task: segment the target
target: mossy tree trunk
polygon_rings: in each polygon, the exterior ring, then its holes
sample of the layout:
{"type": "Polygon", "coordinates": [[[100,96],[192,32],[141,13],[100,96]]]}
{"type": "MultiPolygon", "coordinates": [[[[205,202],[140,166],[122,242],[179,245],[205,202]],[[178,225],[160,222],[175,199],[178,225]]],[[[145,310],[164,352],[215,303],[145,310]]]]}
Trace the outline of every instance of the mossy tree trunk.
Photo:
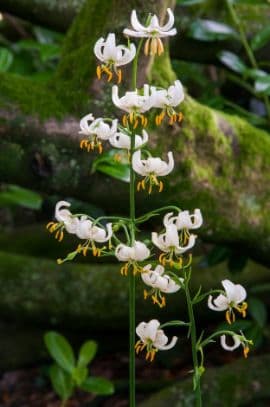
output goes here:
{"type": "MultiPolygon", "coordinates": [[[[39,84],[29,79],[9,74],[0,74],[0,107],[1,157],[0,177],[2,181],[16,183],[60,195],[72,195],[104,207],[109,212],[124,212],[127,207],[127,185],[97,174],[90,176],[90,171],[92,156],[80,151],[78,147],[78,117],[90,111],[101,114],[112,111],[109,94],[95,78],[95,59],[92,51],[95,40],[108,32],[126,24],[131,9],[135,7],[141,12],[152,11],[163,14],[171,2],[153,1],[146,3],[142,1],[131,1],[128,8],[125,1],[119,0],[113,3],[99,0],[88,0],[67,33],[61,60],[53,79],[49,83],[39,84]]],[[[157,155],[169,150],[174,152],[176,164],[174,173],[166,181],[165,192],[149,200],[142,195],[138,195],[138,206],[141,211],[164,204],[173,203],[185,208],[201,207],[206,223],[201,235],[208,240],[245,247],[253,258],[265,263],[270,264],[270,229],[269,208],[270,182],[270,139],[267,133],[253,127],[236,117],[226,115],[199,104],[187,97],[182,109],[185,118],[182,126],[164,126],[151,134],[151,143],[157,155]]],[[[142,63],[140,74],[140,84],[147,80],[166,86],[174,80],[168,54],[158,60],[142,63]]]]}

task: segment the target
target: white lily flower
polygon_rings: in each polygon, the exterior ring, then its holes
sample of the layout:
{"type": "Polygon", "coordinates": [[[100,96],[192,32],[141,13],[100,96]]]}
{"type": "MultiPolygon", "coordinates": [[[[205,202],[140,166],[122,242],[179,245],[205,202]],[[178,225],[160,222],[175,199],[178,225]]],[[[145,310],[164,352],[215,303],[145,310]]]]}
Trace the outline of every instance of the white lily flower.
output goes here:
{"type": "Polygon", "coordinates": [[[182,247],[179,245],[179,237],[177,229],[177,227],[173,224],[166,226],[166,232],[159,235],[155,232],[152,232],[152,240],[153,244],[157,246],[160,250],[167,253],[172,251],[173,250],[176,255],[182,254],[189,250],[194,246],[196,239],[196,235],[191,234],[189,237],[189,240],[187,245],[182,247]]]}
{"type": "MultiPolygon", "coordinates": [[[[181,288],[180,284],[177,284],[169,275],[165,273],[165,270],[163,266],[159,265],[158,264],[154,270],[152,270],[152,265],[148,263],[143,269],[141,275],[142,279],[144,283],[153,288],[148,292],[144,289],[144,300],[150,295],[152,299],[154,304],[158,304],[161,308],[165,306],[166,302],[165,297],[161,295],[161,292],[168,294],[177,292],[181,288]]],[[[184,279],[179,277],[179,281],[183,283],[184,279]]]]}
{"type": "Polygon", "coordinates": [[[114,33],[109,33],[106,40],[102,37],[96,43],[94,47],[94,52],[96,56],[103,64],[97,67],[97,73],[98,79],[101,79],[102,72],[106,73],[108,77],[108,82],[112,79],[114,71],[117,76],[119,84],[122,79],[122,73],[121,69],[116,69],[120,66],[126,65],[133,60],[136,54],[136,49],[135,45],[131,43],[128,47],[121,45],[116,46],[115,35],[114,33]]]}
{"type": "Polygon", "coordinates": [[[173,170],[174,166],[174,161],[172,152],[168,152],[168,164],[164,161],[157,157],[149,157],[146,159],[141,159],[141,151],[139,150],[133,154],[132,159],[132,165],[133,169],[136,173],[145,177],[144,180],[139,182],[137,186],[137,189],[139,192],[140,188],[145,189],[145,183],[149,182],[149,188],[148,192],[151,193],[153,185],[159,186],[159,192],[163,191],[163,182],[157,180],[157,176],[165,176],[169,174],[173,170]]]}
{"type": "Polygon", "coordinates": [[[133,273],[135,274],[139,271],[141,271],[140,267],[136,263],[139,262],[143,261],[150,256],[150,251],[144,243],[139,241],[135,241],[133,246],[128,246],[123,244],[119,244],[116,248],[115,251],[115,255],[118,260],[122,262],[126,262],[126,263],[121,269],[121,274],[123,275],[127,275],[128,270],[131,264],[132,266],[133,264],[133,273]]]}
{"type": "Polygon", "coordinates": [[[93,241],[99,243],[103,243],[109,241],[111,238],[113,233],[112,228],[112,224],[110,223],[106,224],[105,229],[92,224],[94,223],[85,217],[82,217],[77,228],[76,234],[80,239],[84,239],[93,241]]]}
{"type": "MultiPolygon", "coordinates": [[[[131,139],[128,135],[121,132],[116,132],[109,140],[109,141],[113,147],[117,148],[130,150],[131,146],[131,139]]],[[[135,149],[141,148],[143,145],[147,143],[148,139],[148,134],[144,129],[142,132],[142,136],[136,135],[135,136],[135,149]]]]}
{"type": "Polygon", "coordinates": [[[176,336],[173,336],[170,343],[168,343],[168,337],[165,335],[163,330],[159,328],[161,323],[155,319],[148,321],[148,323],[142,321],[136,328],[136,334],[139,336],[140,340],[136,342],[135,349],[137,354],[142,351],[146,348],[147,353],[146,354],[146,360],[153,361],[155,356],[156,352],[160,350],[168,350],[174,347],[178,339],[176,336]]]}
{"type": "Polygon", "coordinates": [[[195,209],[193,214],[190,214],[188,210],[186,210],[179,212],[177,216],[172,216],[174,215],[172,212],[165,215],[164,217],[164,221],[163,222],[165,227],[172,223],[176,225],[178,230],[191,230],[200,228],[203,222],[202,214],[201,213],[200,209],[195,209]]]}
{"type": "Polygon", "coordinates": [[[152,107],[152,103],[149,92],[149,85],[145,84],[143,90],[143,94],[139,93],[138,89],[135,91],[129,91],[125,93],[126,94],[119,99],[118,90],[118,86],[114,85],[112,88],[112,100],[115,105],[122,110],[123,110],[129,114],[123,116],[123,123],[126,128],[128,121],[132,124],[135,129],[138,125],[138,119],[141,119],[141,122],[144,127],[147,125],[147,120],[142,113],[144,113],[152,107]]]}
{"type": "Polygon", "coordinates": [[[235,284],[227,279],[222,281],[223,286],[226,294],[220,294],[214,300],[211,294],[208,298],[208,307],[215,311],[223,311],[227,310],[226,313],[226,319],[229,324],[235,321],[235,315],[233,310],[235,309],[244,317],[246,316],[247,304],[244,300],[246,299],[247,295],[245,288],[239,284],[235,284]]]}
{"type": "Polygon", "coordinates": [[[167,89],[158,89],[155,87],[151,87],[151,92],[152,104],[154,108],[161,108],[162,112],[156,116],[155,121],[156,121],[156,125],[160,125],[162,121],[166,114],[167,114],[170,119],[170,124],[176,121],[181,122],[183,117],[182,113],[176,113],[174,107],[178,106],[184,99],[184,92],[183,87],[180,81],[176,80],[173,85],[172,85],[167,89]]]}
{"type": "Polygon", "coordinates": [[[76,232],[79,221],[80,220],[72,215],[72,214],[67,208],[71,206],[70,202],[64,201],[60,201],[56,203],[55,212],[55,218],[58,222],[49,222],[46,226],[50,233],[52,233],[56,232],[55,234],[55,238],[60,241],[62,241],[64,236],[64,234],[63,230],[65,229],[68,233],[73,234],[77,233],[76,232]]]}
{"type": "Polygon", "coordinates": [[[223,348],[224,349],[228,351],[233,351],[239,347],[241,344],[243,348],[243,354],[246,359],[250,350],[249,345],[252,345],[253,343],[252,341],[247,339],[242,335],[232,335],[231,337],[233,341],[233,344],[229,345],[227,344],[226,339],[226,335],[221,335],[220,340],[221,345],[223,348]]]}
{"type": "Polygon", "coordinates": [[[80,145],[81,148],[86,148],[88,151],[93,150],[96,146],[101,154],[102,151],[102,141],[109,140],[117,131],[118,120],[116,119],[112,121],[111,125],[107,123],[101,118],[94,119],[93,114],[89,114],[81,119],[80,124],[80,129],[79,134],[83,134],[89,138],[81,140],[80,145]]]}
{"type": "Polygon", "coordinates": [[[139,21],[135,10],[132,11],[131,16],[131,25],[134,30],[128,29],[124,29],[123,33],[131,37],[148,38],[145,44],[144,51],[145,55],[155,55],[156,53],[159,55],[163,54],[164,48],[162,42],[160,38],[176,35],[177,32],[175,28],[172,28],[174,24],[174,16],[172,11],[169,7],[167,10],[168,15],[168,19],[167,23],[162,26],[160,24],[157,15],[151,16],[148,26],[143,26],[139,21]]]}

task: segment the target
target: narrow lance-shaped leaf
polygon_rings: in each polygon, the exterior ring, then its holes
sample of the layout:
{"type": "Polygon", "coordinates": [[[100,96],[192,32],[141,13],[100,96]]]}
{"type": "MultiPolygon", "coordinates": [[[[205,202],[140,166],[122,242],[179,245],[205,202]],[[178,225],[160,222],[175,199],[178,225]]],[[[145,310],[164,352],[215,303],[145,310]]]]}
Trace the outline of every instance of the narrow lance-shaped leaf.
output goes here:
{"type": "Polygon", "coordinates": [[[252,39],[251,42],[251,46],[254,51],[259,49],[266,45],[270,40],[270,27],[269,25],[267,26],[256,34],[252,39]]]}
{"type": "Polygon", "coordinates": [[[113,383],[106,379],[99,377],[88,377],[85,381],[80,387],[84,390],[91,393],[95,394],[104,395],[109,395],[114,393],[114,387],[113,383]]]}
{"type": "Polygon", "coordinates": [[[64,371],[58,366],[54,364],[50,368],[49,373],[53,388],[58,395],[62,400],[67,400],[71,397],[73,390],[73,386],[71,377],[64,371]]]}
{"type": "Polygon", "coordinates": [[[219,60],[225,65],[232,70],[238,73],[245,73],[245,72],[248,68],[245,64],[241,59],[240,57],[239,57],[235,54],[229,51],[221,51],[218,55],[219,60]]]}
{"type": "Polygon", "coordinates": [[[80,367],[84,367],[88,365],[93,359],[95,356],[97,350],[97,346],[96,342],[89,340],[83,344],[79,352],[78,365],[80,367]]]}

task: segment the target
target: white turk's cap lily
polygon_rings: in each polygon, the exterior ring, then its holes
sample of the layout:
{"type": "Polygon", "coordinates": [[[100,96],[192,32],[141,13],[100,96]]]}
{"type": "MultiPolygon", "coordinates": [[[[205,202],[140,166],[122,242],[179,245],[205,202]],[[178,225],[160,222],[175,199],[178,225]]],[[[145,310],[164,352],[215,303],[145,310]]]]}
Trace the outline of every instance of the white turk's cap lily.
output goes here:
{"type": "Polygon", "coordinates": [[[168,337],[165,335],[163,330],[159,328],[161,323],[155,319],[148,321],[148,323],[142,322],[138,325],[136,329],[136,333],[140,339],[135,345],[136,353],[138,353],[146,348],[146,359],[152,361],[154,358],[157,351],[162,350],[168,350],[174,347],[178,339],[175,335],[172,339],[170,343],[168,343],[168,337]]]}
{"type": "MultiPolygon", "coordinates": [[[[141,275],[143,282],[147,285],[153,288],[156,288],[165,293],[174,293],[178,291],[181,287],[177,284],[175,282],[170,276],[165,273],[165,270],[163,266],[159,265],[158,264],[154,270],[151,269],[152,267],[150,263],[143,268],[143,271],[141,275]]],[[[183,279],[180,280],[184,281],[183,279]]]]}
{"type": "Polygon", "coordinates": [[[168,163],[162,160],[158,157],[149,157],[146,159],[141,159],[141,151],[139,150],[133,154],[132,159],[132,168],[136,173],[145,177],[143,181],[139,182],[137,186],[137,190],[140,190],[140,188],[145,189],[145,183],[149,182],[149,193],[151,193],[153,184],[159,187],[159,192],[163,191],[163,183],[156,178],[160,176],[165,176],[169,174],[173,170],[174,166],[174,161],[172,152],[168,152],[168,163]]]}
{"type": "MultiPolygon", "coordinates": [[[[131,147],[131,139],[128,135],[121,132],[116,132],[109,140],[110,144],[114,147],[116,148],[125,149],[129,150],[131,147]]],[[[142,132],[142,136],[136,135],[135,136],[135,149],[141,148],[143,145],[147,143],[148,139],[148,134],[144,129],[142,132]]]]}
{"type": "MultiPolygon", "coordinates": [[[[154,304],[158,304],[160,308],[164,307],[166,305],[166,301],[165,297],[160,292],[168,294],[177,292],[181,288],[180,284],[177,284],[169,275],[165,273],[164,267],[158,264],[154,270],[152,270],[152,265],[148,263],[143,269],[141,275],[143,282],[148,286],[152,288],[150,291],[144,290],[144,299],[147,299],[150,295],[154,304]]],[[[185,279],[179,279],[181,283],[185,279]]]]}
{"type": "Polygon", "coordinates": [[[247,295],[245,288],[239,284],[235,284],[227,279],[222,281],[222,284],[225,290],[225,294],[220,294],[214,300],[212,294],[208,298],[208,307],[215,311],[223,311],[227,310],[226,313],[226,321],[230,324],[235,321],[235,315],[233,311],[235,309],[244,317],[246,316],[247,304],[244,300],[246,299],[247,295]]]}
{"type": "Polygon", "coordinates": [[[94,241],[98,243],[108,242],[111,238],[113,233],[112,228],[112,224],[110,223],[106,224],[105,229],[92,224],[94,223],[85,217],[81,217],[81,218],[77,227],[76,234],[80,239],[84,239],[94,241]]]}
{"type": "Polygon", "coordinates": [[[133,29],[124,29],[124,34],[133,37],[148,38],[145,44],[144,51],[146,55],[155,55],[157,52],[159,56],[164,50],[164,48],[160,38],[176,35],[177,32],[175,28],[173,28],[174,22],[174,17],[173,13],[169,7],[167,10],[168,15],[168,19],[167,23],[162,26],[159,22],[157,15],[151,16],[149,23],[147,26],[142,25],[139,21],[135,10],[132,11],[131,16],[131,25],[133,29]]]}
{"type": "Polygon", "coordinates": [[[167,89],[158,89],[155,87],[151,87],[151,91],[152,105],[155,108],[161,108],[162,112],[156,116],[155,120],[157,125],[160,125],[166,113],[170,120],[170,124],[176,121],[181,122],[183,117],[182,113],[176,113],[174,107],[178,106],[184,99],[184,92],[183,87],[180,81],[176,80],[173,85],[172,85],[167,89]]]}
{"type": "Polygon", "coordinates": [[[108,81],[112,80],[114,70],[118,78],[118,83],[120,83],[122,78],[122,73],[120,69],[115,69],[120,66],[125,65],[132,61],[134,58],[136,53],[136,49],[135,45],[131,43],[128,47],[121,45],[116,45],[115,37],[115,33],[109,33],[106,40],[102,37],[96,43],[94,47],[94,52],[96,56],[103,64],[103,65],[97,67],[97,75],[100,80],[102,72],[106,73],[108,77],[108,81]]]}
{"type": "Polygon", "coordinates": [[[196,235],[191,234],[190,236],[189,234],[189,239],[187,245],[183,247],[179,245],[179,238],[178,231],[176,225],[172,224],[171,224],[166,227],[166,232],[158,235],[156,232],[152,232],[152,240],[153,244],[157,246],[161,251],[166,252],[173,252],[177,255],[180,255],[191,249],[194,245],[196,240],[196,235]]]}
{"type": "Polygon", "coordinates": [[[112,121],[111,126],[107,123],[101,118],[94,119],[93,114],[89,114],[81,119],[80,124],[80,129],[79,134],[83,134],[89,138],[81,140],[80,145],[81,148],[85,148],[89,151],[95,149],[93,148],[98,147],[100,152],[102,152],[102,145],[101,141],[109,140],[109,138],[113,136],[117,131],[118,120],[116,119],[112,121]]]}
{"type": "Polygon", "coordinates": [[[77,217],[72,216],[72,213],[67,209],[65,209],[71,206],[72,205],[68,202],[64,201],[60,201],[56,204],[55,211],[55,217],[58,223],[63,223],[65,228],[67,232],[71,234],[75,234],[78,226],[79,221],[77,217]]]}
{"type": "Polygon", "coordinates": [[[169,225],[170,224],[174,224],[176,225],[178,230],[182,230],[185,229],[189,230],[196,229],[200,228],[203,222],[202,214],[201,213],[200,209],[195,209],[193,214],[190,214],[188,210],[180,211],[176,217],[172,212],[165,215],[164,218],[163,222],[165,227],[169,225]]]}
{"type": "Polygon", "coordinates": [[[227,344],[226,335],[221,335],[220,340],[221,346],[227,351],[233,351],[239,347],[241,344],[243,348],[243,354],[246,359],[250,350],[249,345],[253,345],[253,343],[252,341],[247,339],[242,335],[232,335],[231,338],[233,340],[233,344],[229,345],[227,344]]]}
{"type": "Polygon", "coordinates": [[[143,88],[143,92],[142,94],[137,90],[130,92],[126,92],[125,95],[119,98],[118,91],[118,86],[114,85],[112,88],[112,100],[116,107],[120,107],[118,108],[128,113],[131,117],[130,118],[130,122],[133,123],[137,116],[139,116],[148,110],[152,108],[152,103],[149,92],[149,85],[145,84],[143,88]]]}
{"type": "Polygon", "coordinates": [[[128,246],[123,244],[119,244],[116,248],[115,251],[115,255],[119,261],[123,262],[132,261],[142,261],[149,257],[150,253],[150,251],[144,243],[139,241],[135,241],[133,246],[128,246]]]}

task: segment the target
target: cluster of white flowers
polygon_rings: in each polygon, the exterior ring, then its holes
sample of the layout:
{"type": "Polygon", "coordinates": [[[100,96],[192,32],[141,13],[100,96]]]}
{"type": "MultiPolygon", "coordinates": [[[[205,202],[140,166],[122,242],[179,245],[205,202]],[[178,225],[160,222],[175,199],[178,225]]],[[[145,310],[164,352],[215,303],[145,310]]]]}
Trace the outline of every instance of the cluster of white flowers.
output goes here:
{"type": "MultiPolygon", "coordinates": [[[[130,239],[125,245],[114,235],[120,224],[107,223],[104,227],[96,221],[84,215],[74,215],[69,211],[70,204],[64,200],[56,203],[55,216],[56,222],[50,222],[47,226],[59,241],[63,240],[64,230],[84,241],[75,252],[86,255],[89,248],[95,255],[101,255],[108,247],[96,247],[96,243],[109,243],[108,248],[123,265],[120,273],[126,277],[129,270],[135,274],[139,271],[143,282],[150,290],[144,290],[144,299],[151,297],[153,303],[163,307],[167,303],[164,294],[172,294],[185,287],[185,279],[175,275],[171,269],[179,270],[188,268],[192,262],[190,254],[187,263],[183,265],[183,255],[192,249],[196,241],[196,235],[189,232],[202,226],[203,220],[200,209],[195,209],[193,215],[186,210],[177,213],[169,212],[163,218],[164,230],[160,233],[152,232],[152,242],[161,252],[158,265],[143,264],[152,254],[144,242],[130,239]]],[[[102,154],[104,141],[108,141],[112,147],[127,150],[133,171],[144,178],[137,183],[137,190],[147,190],[150,194],[155,186],[160,193],[163,189],[163,182],[158,179],[171,173],[174,167],[173,152],[168,152],[168,162],[158,157],[152,157],[149,151],[142,150],[147,144],[149,136],[145,129],[148,123],[148,119],[145,114],[153,108],[162,110],[155,116],[155,125],[160,125],[167,114],[170,124],[182,121],[182,114],[174,110],[184,99],[184,91],[181,81],[177,80],[166,89],[145,84],[142,89],[132,89],[120,97],[117,84],[112,87],[112,103],[124,112],[122,119],[123,126],[119,124],[118,119],[96,118],[90,113],[81,119],[79,133],[84,136],[79,145],[89,152],[96,148],[102,154]],[[137,127],[141,128],[142,134],[134,134],[137,127]],[[132,149],[132,156],[128,153],[132,149]],[[133,145],[130,141],[133,136],[133,145]]],[[[97,67],[97,76],[99,80],[104,73],[110,82],[116,75],[118,85],[122,80],[121,67],[129,63],[136,57],[137,51],[136,46],[132,43],[116,45],[115,33],[109,33],[106,39],[100,38],[94,46],[94,52],[100,63],[97,67]]],[[[160,55],[165,50],[161,38],[176,35],[173,12],[167,8],[168,20],[162,27],[156,14],[149,17],[145,26],[139,23],[135,9],[131,15],[131,29],[125,29],[124,34],[130,37],[146,38],[144,49],[145,55],[160,55]]],[[[208,299],[208,307],[216,311],[226,311],[226,319],[229,324],[235,321],[234,309],[245,318],[247,306],[245,289],[240,285],[225,279],[222,283],[225,291],[214,300],[211,294],[208,299]]],[[[147,323],[142,321],[137,327],[136,332],[140,339],[135,347],[137,353],[146,349],[146,359],[152,361],[157,351],[171,349],[177,343],[177,337],[173,337],[169,344],[159,321],[153,319],[147,323]]],[[[248,342],[243,335],[234,334],[232,346],[227,344],[225,335],[221,335],[221,344],[224,349],[231,351],[243,344],[245,357],[248,352],[248,342]]]]}

